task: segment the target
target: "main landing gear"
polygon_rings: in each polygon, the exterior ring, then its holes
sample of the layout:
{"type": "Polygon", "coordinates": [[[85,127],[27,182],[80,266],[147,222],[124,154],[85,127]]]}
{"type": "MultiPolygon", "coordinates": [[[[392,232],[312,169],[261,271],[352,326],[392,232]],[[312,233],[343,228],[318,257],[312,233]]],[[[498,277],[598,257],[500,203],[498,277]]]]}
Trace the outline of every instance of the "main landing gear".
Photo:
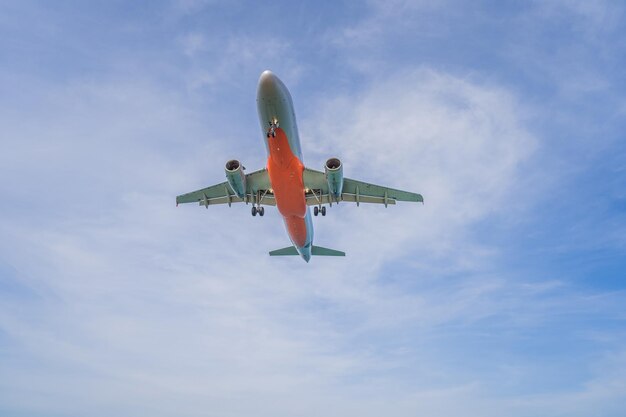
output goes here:
{"type": "Polygon", "coordinates": [[[257,215],[257,212],[261,217],[264,216],[264,207],[261,206],[257,208],[256,206],[253,206],[251,210],[252,217],[257,215]]]}
{"type": "Polygon", "coordinates": [[[256,216],[258,213],[260,217],[264,216],[265,211],[263,206],[261,206],[261,203],[266,194],[270,191],[265,189],[261,195],[261,190],[257,190],[256,195],[253,196],[253,205],[251,209],[251,212],[252,216],[256,216]]]}
{"type": "Polygon", "coordinates": [[[326,215],[326,207],[324,206],[321,207],[315,206],[313,210],[314,214],[314,216],[318,216],[319,213],[321,213],[323,217],[324,216],[326,215]]]}
{"type": "Polygon", "coordinates": [[[269,122],[269,127],[267,133],[267,137],[276,137],[276,130],[279,126],[278,120],[275,118],[270,121],[269,122]]]}
{"type": "Polygon", "coordinates": [[[318,216],[321,212],[322,216],[326,216],[326,207],[322,205],[321,195],[321,191],[320,189],[319,194],[313,189],[308,189],[306,190],[307,194],[310,191],[313,195],[317,201],[318,205],[314,207],[313,211],[314,215],[314,216],[318,216]]]}

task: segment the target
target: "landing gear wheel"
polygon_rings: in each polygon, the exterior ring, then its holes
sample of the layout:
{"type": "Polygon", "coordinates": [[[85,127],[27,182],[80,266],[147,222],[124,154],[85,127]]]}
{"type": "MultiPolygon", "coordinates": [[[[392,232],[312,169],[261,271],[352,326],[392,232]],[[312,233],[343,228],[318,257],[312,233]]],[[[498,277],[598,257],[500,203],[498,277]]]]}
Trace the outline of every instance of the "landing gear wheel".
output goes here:
{"type": "Polygon", "coordinates": [[[261,207],[257,210],[258,212],[261,217],[264,216],[264,207],[261,207]]]}
{"type": "Polygon", "coordinates": [[[316,206],[315,205],[313,212],[314,212],[314,216],[318,216],[319,212],[319,208],[316,206]]]}
{"type": "Polygon", "coordinates": [[[257,212],[257,210],[256,206],[253,206],[251,210],[251,212],[252,216],[256,216],[257,212]]]}
{"type": "Polygon", "coordinates": [[[326,214],[326,208],[325,206],[321,208],[321,212],[322,216],[325,216],[326,214]]]}

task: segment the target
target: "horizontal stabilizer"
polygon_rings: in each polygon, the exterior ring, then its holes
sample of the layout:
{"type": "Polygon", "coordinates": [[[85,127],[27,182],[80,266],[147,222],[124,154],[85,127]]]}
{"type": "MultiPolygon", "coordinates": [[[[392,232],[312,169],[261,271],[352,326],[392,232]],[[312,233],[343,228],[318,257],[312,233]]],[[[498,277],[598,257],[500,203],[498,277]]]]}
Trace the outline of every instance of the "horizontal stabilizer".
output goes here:
{"type": "Polygon", "coordinates": [[[315,256],[345,256],[345,252],[340,251],[322,247],[317,246],[313,246],[312,249],[312,255],[315,256]]]}
{"type": "Polygon", "coordinates": [[[294,246],[289,246],[291,247],[288,247],[271,251],[269,253],[270,256],[286,256],[299,255],[299,254],[294,246]]]}
{"type": "MultiPolygon", "coordinates": [[[[345,256],[345,252],[317,246],[312,246],[311,254],[314,256],[345,256]]],[[[275,250],[269,252],[269,256],[289,256],[300,255],[294,246],[284,248],[275,250]]]]}

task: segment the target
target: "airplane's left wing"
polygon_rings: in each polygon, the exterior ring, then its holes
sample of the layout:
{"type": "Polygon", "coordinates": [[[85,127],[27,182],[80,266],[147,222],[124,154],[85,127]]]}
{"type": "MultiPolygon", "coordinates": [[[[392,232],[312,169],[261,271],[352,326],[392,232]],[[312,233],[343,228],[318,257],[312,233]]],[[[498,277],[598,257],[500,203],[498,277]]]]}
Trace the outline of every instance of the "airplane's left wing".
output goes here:
{"type": "Polygon", "coordinates": [[[197,203],[208,208],[209,205],[222,204],[229,204],[241,202],[251,203],[255,203],[259,201],[263,205],[268,205],[275,206],[275,201],[274,196],[269,191],[271,187],[268,174],[266,168],[246,175],[246,192],[243,198],[238,197],[231,188],[228,182],[224,182],[195,191],[180,195],[176,197],[176,204],[189,203],[197,203]]]}
{"type": "Polygon", "coordinates": [[[423,198],[421,194],[414,193],[368,183],[347,178],[343,178],[343,184],[341,196],[338,200],[329,194],[329,188],[325,173],[307,168],[304,170],[303,177],[305,186],[308,190],[306,196],[307,205],[313,205],[326,204],[341,201],[354,202],[358,205],[361,203],[371,203],[389,205],[396,204],[396,201],[419,202],[423,202],[423,198]]]}

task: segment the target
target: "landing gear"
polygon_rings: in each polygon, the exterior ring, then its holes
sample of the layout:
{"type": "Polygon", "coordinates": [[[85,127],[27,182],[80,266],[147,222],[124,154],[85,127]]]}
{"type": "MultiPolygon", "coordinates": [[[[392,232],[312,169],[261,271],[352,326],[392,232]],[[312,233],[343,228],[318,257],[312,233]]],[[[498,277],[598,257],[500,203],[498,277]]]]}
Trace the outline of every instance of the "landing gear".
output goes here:
{"type": "Polygon", "coordinates": [[[315,206],[313,210],[314,214],[314,216],[318,216],[321,212],[322,217],[326,215],[326,208],[325,206],[321,207],[315,206]]]}
{"type": "Polygon", "coordinates": [[[275,118],[274,118],[270,121],[269,122],[269,127],[266,135],[267,135],[268,139],[270,137],[276,137],[276,130],[279,126],[278,120],[275,118]]]}
{"type": "Polygon", "coordinates": [[[261,190],[257,190],[255,197],[254,195],[253,205],[251,209],[251,212],[252,216],[256,216],[258,213],[260,217],[264,216],[265,211],[263,206],[261,206],[261,201],[262,203],[263,199],[268,192],[270,190],[264,190],[262,194],[261,195],[261,190]]]}
{"type": "MultiPolygon", "coordinates": [[[[318,205],[314,207],[313,212],[314,212],[314,216],[319,216],[317,215],[321,213],[323,217],[324,216],[326,215],[326,207],[322,205],[321,194],[321,190],[319,190],[319,196],[314,189],[310,189],[312,190],[307,190],[307,192],[310,191],[313,195],[317,201],[318,205]]],[[[331,200],[331,204],[332,206],[332,202],[331,200]]]]}

